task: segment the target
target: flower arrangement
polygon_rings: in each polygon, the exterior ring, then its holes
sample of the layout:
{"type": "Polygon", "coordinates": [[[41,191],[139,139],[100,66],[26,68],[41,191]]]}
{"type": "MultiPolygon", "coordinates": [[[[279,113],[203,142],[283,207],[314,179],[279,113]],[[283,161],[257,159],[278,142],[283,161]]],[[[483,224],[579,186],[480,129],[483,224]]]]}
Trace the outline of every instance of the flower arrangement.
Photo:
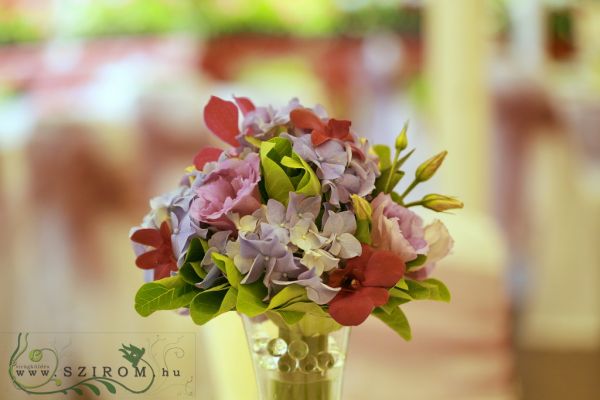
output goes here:
{"type": "Polygon", "coordinates": [[[130,235],[137,256],[136,266],[151,272],[152,280],[140,288],[135,299],[135,308],[140,315],[147,316],[158,310],[186,309],[194,322],[201,325],[228,311],[235,311],[251,318],[262,316],[274,319],[282,326],[293,326],[309,319],[317,321],[317,333],[325,334],[345,326],[359,326],[372,313],[405,339],[410,339],[410,328],[400,306],[410,301],[426,299],[448,301],[451,296],[443,283],[429,277],[438,261],[450,252],[453,242],[444,224],[438,220],[426,226],[412,208],[419,205],[438,212],[462,207],[462,203],[453,197],[431,194],[412,202],[405,200],[415,186],[430,179],[444,161],[445,151],[419,165],[411,182],[403,191],[394,192],[406,173],[401,169],[414,150],[408,151],[407,126],[400,132],[393,149],[380,145],[373,146],[352,132],[350,121],[329,118],[322,107],[305,108],[295,98],[285,108],[257,107],[248,99],[240,97],[231,102],[213,96],[203,110],[207,128],[231,147],[226,150],[204,147],[186,170],[178,188],[150,201],[151,211],[130,235]]]}

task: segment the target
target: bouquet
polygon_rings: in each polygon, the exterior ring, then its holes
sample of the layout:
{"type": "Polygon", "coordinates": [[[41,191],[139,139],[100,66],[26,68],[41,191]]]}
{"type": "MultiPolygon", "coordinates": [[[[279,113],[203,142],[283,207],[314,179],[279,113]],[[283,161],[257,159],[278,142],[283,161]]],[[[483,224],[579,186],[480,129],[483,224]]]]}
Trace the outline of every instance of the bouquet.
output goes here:
{"type": "MultiPolygon", "coordinates": [[[[237,97],[231,102],[212,96],[204,110],[204,120],[209,130],[231,147],[225,150],[208,146],[201,149],[185,172],[177,189],[150,200],[151,210],[140,226],[132,229],[130,236],[137,256],[136,265],[150,272],[152,280],[140,288],[135,299],[135,308],[140,315],[147,316],[158,310],[185,309],[196,324],[201,325],[228,311],[236,311],[252,321],[270,321],[278,327],[288,353],[268,349],[280,367],[292,350],[290,343],[297,339],[308,346],[305,353],[316,355],[311,371],[324,373],[323,363],[331,364],[327,351],[328,342],[319,339],[346,326],[361,325],[372,313],[405,339],[410,339],[410,326],[400,306],[410,301],[426,299],[448,301],[451,296],[443,283],[430,277],[437,262],[450,252],[453,242],[444,224],[439,220],[426,225],[412,207],[420,206],[439,212],[462,207],[462,203],[453,197],[433,193],[413,201],[406,200],[416,186],[430,179],[443,162],[447,152],[442,152],[422,163],[402,190],[394,191],[405,176],[402,166],[415,150],[408,151],[407,128],[406,124],[392,147],[372,145],[351,131],[351,121],[329,118],[322,107],[306,108],[294,99],[285,108],[257,107],[247,98],[237,97]]],[[[325,398],[316,394],[328,391],[321,383],[295,397],[285,388],[287,398],[325,398]]],[[[293,367],[278,371],[290,373],[307,357],[289,358],[293,367]]]]}

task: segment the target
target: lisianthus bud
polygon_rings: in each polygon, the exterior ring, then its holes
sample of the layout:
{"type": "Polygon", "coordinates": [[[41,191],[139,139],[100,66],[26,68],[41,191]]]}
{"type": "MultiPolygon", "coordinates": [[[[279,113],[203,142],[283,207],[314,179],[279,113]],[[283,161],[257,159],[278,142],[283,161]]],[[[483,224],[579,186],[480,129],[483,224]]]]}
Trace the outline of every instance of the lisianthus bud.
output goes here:
{"type": "Polygon", "coordinates": [[[422,182],[429,180],[435,173],[442,163],[444,159],[447,154],[447,151],[443,151],[423,163],[417,168],[415,176],[417,181],[422,182]]]}
{"type": "Polygon", "coordinates": [[[351,197],[356,217],[360,220],[371,220],[372,209],[371,204],[363,198],[355,194],[354,193],[351,197]]]}
{"type": "Polygon", "coordinates": [[[437,194],[429,194],[424,196],[421,202],[423,206],[429,209],[439,212],[448,211],[446,210],[463,208],[463,203],[459,200],[455,198],[448,196],[437,194]]]}
{"type": "Polygon", "coordinates": [[[356,222],[357,226],[354,234],[357,239],[362,243],[369,244],[371,243],[371,224],[372,208],[370,203],[363,198],[355,194],[351,196],[356,218],[356,222]]]}
{"type": "Polygon", "coordinates": [[[402,151],[406,148],[408,144],[407,133],[408,126],[408,122],[406,122],[401,132],[396,138],[395,144],[395,148],[398,152],[402,151]]]}

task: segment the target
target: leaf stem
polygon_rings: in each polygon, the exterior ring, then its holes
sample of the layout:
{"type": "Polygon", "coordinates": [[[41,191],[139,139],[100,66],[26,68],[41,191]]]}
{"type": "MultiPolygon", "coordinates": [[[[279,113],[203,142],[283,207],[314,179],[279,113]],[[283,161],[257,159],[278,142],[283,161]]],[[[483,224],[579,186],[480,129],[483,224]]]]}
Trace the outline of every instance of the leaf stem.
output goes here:
{"type": "Polygon", "coordinates": [[[423,201],[413,201],[415,202],[411,202],[404,205],[404,207],[408,208],[411,207],[416,206],[423,205],[423,201]]]}
{"type": "Polygon", "coordinates": [[[419,181],[415,178],[407,188],[402,194],[400,197],[401,201],[402,200],[418,185],[419,181]]]}
{"type": "Polygon", "coordinates": [[[395,153],[393,162],[390,168],[390,172],[388,175],[384,188],[383,192],[385,193],[389,193],[390,191],[389,184],[390,186],[392,176],[396,173],[397,163],[398,165],[399,154],[398,150],[395,150],[395,153]]]}

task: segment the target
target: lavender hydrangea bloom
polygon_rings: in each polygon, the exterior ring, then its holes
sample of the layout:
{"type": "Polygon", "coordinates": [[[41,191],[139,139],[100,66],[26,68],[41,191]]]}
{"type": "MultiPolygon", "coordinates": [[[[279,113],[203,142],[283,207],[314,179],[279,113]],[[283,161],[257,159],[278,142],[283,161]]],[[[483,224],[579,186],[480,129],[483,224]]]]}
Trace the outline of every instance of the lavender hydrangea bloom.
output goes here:
{"type": "Polygon", "coordinates": [[[355,194],[361,197],[369,195],[375,189],[375,181],[377,176],[376,171],[368,166],[353,159],[344,173],[341,177],[334,180],[323,180],[322,184],[325,190],[330,192],[329,202],[334,205],[338,206],[342,203],[349,203],[351,194],[355,194]]]}
{"type": "Polygon", "coordinates": [[[293,280],[273,280],[273,283],[280,286],[285,286],[293,284],[297,284],[306,288],[308,298],[318,304],[327,304],[335,297],[340,290],[340,288],[333,288],[323,283],[320,277],[319,277],[315,268],[308,269],[304,267],[302,272],[293,280]]]}
{"type": "MultiPolygon", "coordinates": [[[[186,186],[180,186],[177,189],[154,198],[150,202],[151,212],[145,217],[141,227],[158,229],[161,223],[166,220],[170,221],[172,232],[171,240],[174,254],[178,261],[178,266],[182,265],[190,242],[193,237],[206,238],[207,234],[207,230],[202,228],[190,218],[189,212],[191,203],[195,196],[193,190],[186,186]]],[[[140,255],[147,251],[146,246],[135,243],[133,245],[136,256],[140,255]]]]}
{"type": "Polygon", "coordinates": [[[297,137],[287,134],[281,136],[288,138],[293,144],[293,150],[301,157],[305,160],[313,163],[317,168],[317,174],[320,179],[333,180],[341,177],[344,173],[349,157],[345,148],[341,143],[333,140],[328,141],[315,148],[312,143],[311,135],[303,135],[297,137]]]}
{"type": "Polygon", "coordinates": [[[297,98],[293,98],[288,105],[280,109],[275,109],[271,106],[263,107],[258,107],[254,110],[247,113],[242,122],[242,132],[237,138],[240,143],[244,143],[244,136],[248,134],[261,140],[267,140],[275,136],[276,133],[274,129],[278,126],[287,124],[290,120],[290,112],[295,109],[301,107],[301,105],[297,98]]]}
{"type": "Polygon", "coordinates": [[[300,218],[308,218],[314,220],[319,216],[321,208],[321,197],[307,197],[303,195],[292,192],[289,195],[288,207],[286,211],[286,220],[288,224],[295,224],[300,218]]]}
{"type": "Polygon", "coordinates": [[[225,251],[228,239],[231,234],[231,231],[219,231],[214,233],[208,241],[208,248],[201,263],[204,269],[208,272],[205,278],[200,282],[195,285],[202,289],[206,289],[212,287],[217,279],[222,276],[221,270],[217,267],[212,259],[212,253],[224,253],[225,251]]]}
{"type": "Polygon", "coordinates": [[[362,253],[362,248],[360,243],[354,235],[356,228],[356,220],[354,215],[351,211],[346,211],[335,213],[329,210],[324,225],[322,235],[329,238],[330,246],[328,250],[332,255],[345,259],[353,258],[358,256],[362,253]]]}
{"type": "MultiPolygon", "coordinates": [[[[236,266],[244,276],[242,283],[252,283],[259,279],[263,273],[268,276],[275,267],[276,264],[287,255],[288,251],[285,245],[280,242],[274,232],[266,230],[260,235],[256,233],[239,233],[238,246],[228,246],[227,250],[230,257],[233,255],[234,262],[236,266]]],[[[264,283],[268,287],[268,280],[264,283]]]]}

